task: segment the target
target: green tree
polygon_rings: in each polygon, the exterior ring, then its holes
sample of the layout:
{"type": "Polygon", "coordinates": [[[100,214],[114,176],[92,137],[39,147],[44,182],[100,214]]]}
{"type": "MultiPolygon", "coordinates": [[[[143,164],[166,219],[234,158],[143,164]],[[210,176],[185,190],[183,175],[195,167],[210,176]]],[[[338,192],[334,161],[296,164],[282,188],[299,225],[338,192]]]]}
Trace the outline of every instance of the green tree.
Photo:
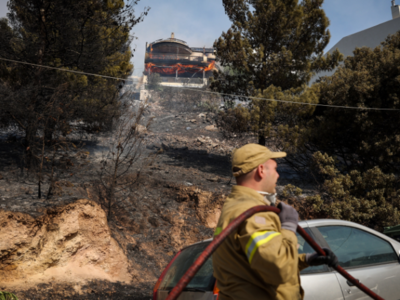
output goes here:
{"type": "MultiPolygon", "coordinates": [[[[220,64],[234,69],[236,74],[216,73],[211,87],[215,90],[225,94],[234,94],[238,96],[225,96],[225,101],[231,101],[235,99],[248,100],[245,96],[269,97],[276,92],[291,90],[287,95],[295,92],[295,98],[299,97],[306,85],[314,73],[323,70],[330,70],[336,67],[342,55],[337,51],[330,55],[323,56],[323,50],[329,42],[330,34],[327,29],[329,22],[321,7],[324,0],[304,0],[300,2],[296,0],[222,0],[226,13],[233,24],[227,32],[223,32],[221,36],[214,44],[220,64]]],[[[252,131],[258,136],[260,144],[265,144],[266,138],[270,133],[270,128],[275,125],[275,119],[276,105],[256,100],[250,100],[250,104],[245,108],[240,108],[243,113],[251,115],[252,122],[241,129],[252,131]]],[[[229,112],[232,121],[241,112],[229,112]]]]}
{"type": "Polygon", "coordinates": [[[400,224],[400,182],[399,178],[400,164],[400,130],[396,120],[400,112],[400,71],[398,67],[400,63],[400,31],[385,40],[380,47],[374,49],[364,48],[356,49],[353,56],[347,58],[332,76],[321,78],[320,83],[313,85],[318,91],[319,104],[347,107],[356,107],[360,109],[351,109],[327,107],[318,107],[308,122],[303,123],[307,129],[301,133],[302,143],[297,145],[288,159],[293,166],[310,172],[318,183],[318,194],[307,198],[302,209],[305,215],[312,215],[321,218],[335,218],[353,221],[380,230],[384,227],[400,224]]]}
{"type": "MultiPolygon", "coordinates": [[[[100,0],[87,1],[39,0],[10,0],[8,4],[9,11],[8,19],[0,19],[0,57],[30,63],[121,78],[126,78],[132,70],[130,59],[132,55],[129,45],[131,40],[129,33],[133,26],[142,21],[148,9],[136,17],[134,13],[134,7],[138,1],[133,1],[125,5],[123,0],[110,1],[100,0]]],[[[37,152],[41,147],[40,139],[51,142],[56,131],[68,136],[76,128],[87,130],[101,130],[111,123],[111,119],[118,114],[118,98],[120,82],[110,79],[56,71],[34,66],[17,64],[1,61],[0,73],[1,97],[0,123],[5,126],[14,125],[25,133],[26,162],[29,168],[37,159],[37,152]]]]}
{"type": "MultiPolygon", "coordinates": [[[[318,103],[318,88],[314,87],[308,88],[299,87],[290,89],[283,91],[280,87],[276,87],[272,85],[265,89],[263,93],[259,93],[247,103],[234,106],[232,103],[226,111],[220,113],[217,119],[217,125],[223,129],[223,133],[228,137],[232,136],[243,135],[249,132],[255,133],[261,139],[260,144],[265,144],[263,140],[267,136],[269,141],[273,143],[275,147],[291,152],[295,152],[300,145],[304,145],[307,130],[306,123],[312,116],[316,106],[297,105],[296,102],[309,103],[311,104],[318,103]],[[285,102],[267,101],[262,99],[278,99],[285,102]]],[[[230,104],[230,101],[224,102],[230,104]]]]}
{"type": "Polygon", "coordinates": [[[353,56],[347,58],[344,62],[332,76],[323,78],[319,84],[319,100],[321,104],[357,107],[361,109],[348,109],[321,107],[316,110],[314,116],[307,126],[309,128],[306,146],[297,150],[302,153],[320,151],[338,159],[337,166],[343,172],[354,170],[366,171],[378,166],[383,172],[399,174],[400,168],[400,128],[396,121],[400,113],[400,98],[400,71],[398,67],[400,63],[400,31],[386,39],[382,46],[374,49],[364,48],[356,49],[353,56]],[[371,110],[366,108],[376,108],[379,110],[371,110]],[[384,110],[386,109],[393,109],[396,111],[384,110]]]}
{"type": "Polygon", "coordinates": [[[400,223],[400,187],[398,177],[392,174],[385,174],[377,166],[363,172],[357,170],[353,170],[345,174],[336,168],[337,161],[328,155],[320,152],[316,152],[313,157],[313,164],[318,175],[323,179],[323,183],[320,188],[319,193],[315,196],[306,197],[305,205],[302,209],[313,213],[314,217],[331,218],[353,221],[378,230],[383,230],[384,227],[396,225],[400,223]]]}

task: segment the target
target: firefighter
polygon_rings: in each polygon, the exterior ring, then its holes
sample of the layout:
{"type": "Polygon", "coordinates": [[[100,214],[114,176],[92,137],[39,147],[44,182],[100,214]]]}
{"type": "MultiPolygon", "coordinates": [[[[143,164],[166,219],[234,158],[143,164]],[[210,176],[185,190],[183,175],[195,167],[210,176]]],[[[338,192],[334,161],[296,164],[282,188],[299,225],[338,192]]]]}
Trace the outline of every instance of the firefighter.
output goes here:
{"type": "MultiPolygon", "coordinates": [[[[321,256],[316,253],[298,255],[298,242],[295,234],[298,222],[298,213],[294,208],[281,202],[278,206],[282,212],[278,215],[273,212],[263,212],[255,214],[240,225],[237,231],[228,236],[212,256],[214,273],[220,293],[219,299],[222,300],[303,299],[304,293],[300,283],[300,271],[306,267],[327,264],[331,266],[336,266],[338,262],[336,256],[328,249],[324,249],[328,256],[321,256]]],[[[232,161],[232,170],[238,184],[232,187],[232,191],[225,201],[217,227],[214,234],[216,236],[232,221],[242,213],[254,206],[275,204],[276,184],[279,176],[275,159],[285,157],[287,153],[281,152],[273,152],[263,146],[255,144],[248,144],[234,151],[232,161]]]]}

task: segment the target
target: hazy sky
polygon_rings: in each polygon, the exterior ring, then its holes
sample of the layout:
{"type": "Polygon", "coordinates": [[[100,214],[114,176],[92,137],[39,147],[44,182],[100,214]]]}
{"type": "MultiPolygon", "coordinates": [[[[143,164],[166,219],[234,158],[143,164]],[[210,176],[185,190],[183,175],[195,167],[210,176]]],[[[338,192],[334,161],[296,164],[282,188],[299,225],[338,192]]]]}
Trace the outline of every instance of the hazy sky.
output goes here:
{"type": "MultiPolygon", "coordinates": [[[[230,22],[224,11],[221,0],[141,0],[137,6],[136,13],[141,12],[147,6],[152,8],[145,20],[134,28],[134,35],[139,38],[133,42],[131,46],[136,48],[135,55],[133,59],[135,70],[134,75],[140,75],[143,70],[144,61],[145,43],[168,37],[174,32],[176,38],[184,40],[192,47],[212,47],[213,43],[223,32],[229,30],[230,22]]],[[[331,40],[326,50],[327,51],[343,37],[384,22],[391,19],[391,0],[325,0],[323,7],[330,21],[331,40]]],[[[4,17],[7,12],[6,0],[0,0],[0,17],[4,17]]],[[[396,2],[400,5],[400,0],[396,2]]]]}

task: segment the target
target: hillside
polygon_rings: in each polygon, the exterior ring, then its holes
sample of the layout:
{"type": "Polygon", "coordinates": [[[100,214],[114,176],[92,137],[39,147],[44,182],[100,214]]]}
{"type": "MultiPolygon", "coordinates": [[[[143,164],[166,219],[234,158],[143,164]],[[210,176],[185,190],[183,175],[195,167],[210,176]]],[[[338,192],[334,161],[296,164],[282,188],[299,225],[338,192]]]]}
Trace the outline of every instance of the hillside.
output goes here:
{"type": "MultiPolygon", "coordinates": [[[[173,102],[165,102],[155,97],[146,110],[146,118],[153,118],[152,127],[144,132],[145,136],[142,159],[153,157],[142,170],[136,183],[117,193],[117,204],[113,211],[114,217],[107,224],[107,218],[104,191],[99,183],[98,176],[101,158],[106,148],[107,135],[86,140],[85,145],[70,155],[59,154],[57,162],[61,170],[56,185],[57,189],[49,200],[37,198],[37,185],[26,172],[21,175],[16,153],[9,148],[17,149],[18,141],[1,141],[0,202],[0,256],[0,289],[14,292],[22,299],[93,299],[100,295],[104,299],[148,299],[152,294],[152,288],[164,267],[178,250],[195,242],[212,237],[224,198],[229,192],[233,183],[230,172],[230,152],[241,144],[254,141],[252,137],[227,141],[217,130],[214,121],[215,113],[202,109],[190,109],[191,105],[177,105],[173,102]]],[[[295,180],[286,167],[281,167],[281,185],[295,180]]],[[[49,185],[43,185],[44,191],[49,185]]]]}

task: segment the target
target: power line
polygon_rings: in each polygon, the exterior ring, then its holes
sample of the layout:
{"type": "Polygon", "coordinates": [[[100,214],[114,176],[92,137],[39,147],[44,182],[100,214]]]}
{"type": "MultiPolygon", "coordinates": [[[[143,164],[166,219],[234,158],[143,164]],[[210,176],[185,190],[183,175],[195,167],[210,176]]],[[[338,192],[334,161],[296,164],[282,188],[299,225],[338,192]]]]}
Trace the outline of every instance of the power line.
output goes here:
{"type": "MultiPolygon", "coordinates": [[[[297,102],[293,101],[274,99],[270,99],[257,97],[247,96],[241,96],[232,94],[228,94],[216,92],[208,91],[202,91],[200,92],[206,93],[222,95],[227,96],[232,96],[240,98],[246,98],[258,100],[272,101],[284,103],[296,104],[303,105],[318,106],[336,108],[354,109],[361,110],[367,110],[386,111],[400,111],[400,109],[382,108],[357,107],[345,106],[333,105],[314,103],[297,102]]],[[[183,87],[179,87],[181,89],[192,90],[190,91],[195,91],[197,90],[183,87]]],[[[174,88],[178,88],[178,87],[174,87],[174,88]]]]}
{"type": "Polygon", "coordinates": [[[42,65],[31,63],[19,61],[9,59],[1,58],[0,56],[0,60],[16,63],[21,64],[30,65],[49,69],[58,70],[66,72],[75,73],[84,75],[88,75],[106,78],[111,79],[127,81],[127,79],[109,76],[91,73],[84,72],[80,71],[70,70],[54,67],[42,65]]]}
{"type": "MultiPolygon", "coordinates": [[[[330,105],[326,104],[312,103],[299,102],[284,100],[263,98],[259,97],[245,96],[230,94],[208,91],[201,90],[182,87],[177,87],[171,86],[171,88],[183,89],[193,91],[211,94],[241,98],[243,98],[259,100],[276,102],[303,105],[318,106],[325,107],[346,109],[361,110],[387,111],[400,111],[400,109],[384,108],[355,107],[349,106],[330,105]]],[[[50,69],[57,70],[85,75],[94,76],[117,80],[128,81],[129,79],[120,78],[116,77],[97,74],[84,72],[80,71],[70,70],[31,63],[7,59],[0,57],[0,60],[21,64],[30,65],[50,69]]]]}

